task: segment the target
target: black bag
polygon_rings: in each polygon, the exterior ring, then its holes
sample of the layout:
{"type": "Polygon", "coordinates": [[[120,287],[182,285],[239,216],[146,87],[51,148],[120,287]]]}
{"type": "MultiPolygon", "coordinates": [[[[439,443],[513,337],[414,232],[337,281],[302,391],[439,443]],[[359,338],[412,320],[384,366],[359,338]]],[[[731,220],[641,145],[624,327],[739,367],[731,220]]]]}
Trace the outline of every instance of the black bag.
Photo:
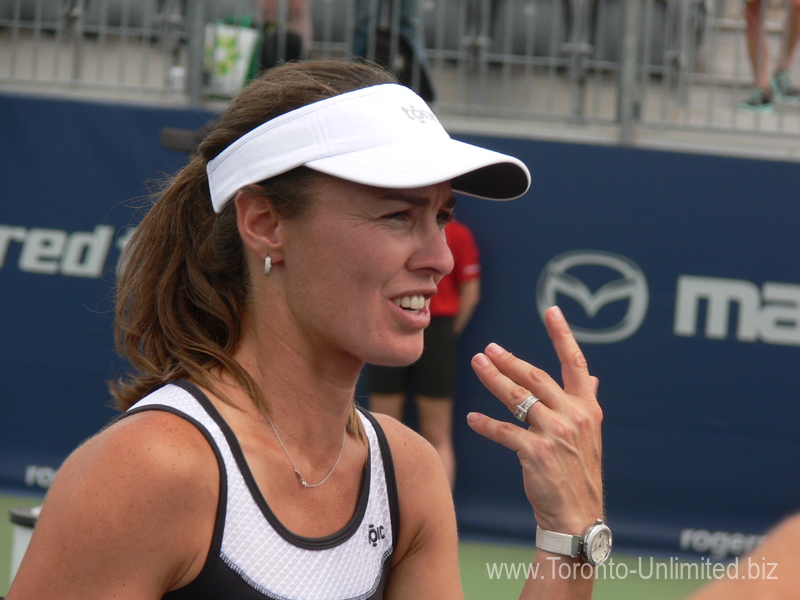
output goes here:
{"type": "Polygon", "coordinates": [[[425,102],[432,102],[435,98],[435,93],[432,86],[426,65],[420,64],[415,67],[415,57],[413,48],[404,35],[397,36],[397,53],[392,57],[392,32],[386,27],[377,27],[375,41],[375,53],[374,62],[386,68],[394,74],[402,85],[412,88],[425,102]],[[414,70],[419,72],[417,85],[414,85],[414,70]]]}
{"type": "Polygon", "coordinates": [[[286,28],[285,31],[285,43],[282,54],[279,51],[279,43],[278,26],[274,23],[267,23],[264,28],[259,56],[259,65],[262,71],[277,65],[280,62],[287,62],[301,59],[303,55],[303,40],[299,34],[286,28]]]}

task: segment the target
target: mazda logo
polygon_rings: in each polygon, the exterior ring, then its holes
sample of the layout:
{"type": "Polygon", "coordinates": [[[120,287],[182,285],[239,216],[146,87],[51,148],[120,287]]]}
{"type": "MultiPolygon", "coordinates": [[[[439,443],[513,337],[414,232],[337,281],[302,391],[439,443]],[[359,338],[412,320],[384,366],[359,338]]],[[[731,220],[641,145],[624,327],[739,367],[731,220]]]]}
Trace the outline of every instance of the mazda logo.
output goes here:
{"type": "Polygon", "coordinates": [[[598,251],[571,251],[555,257],[544,268],[537,285],[537,307],[542,318],[547,308],[556,304],[558,294],[570,297],[582,307],[590,320],[604,307],[615,302],[628,301],[628,308],[623,318],[615,326],[593,329],[571,325],[574,336],[579,342],[598,343],[611,343],[621,341],[629,337],[638,330],[647,312],[649,297],[646,279],[639,266],[624,256],[598,251]],[[579,267],[582,274],[597,270],[596,275],[604,277],[609,270],[620,275],[593,290],[575,275],[568,272],[579,267]]]}

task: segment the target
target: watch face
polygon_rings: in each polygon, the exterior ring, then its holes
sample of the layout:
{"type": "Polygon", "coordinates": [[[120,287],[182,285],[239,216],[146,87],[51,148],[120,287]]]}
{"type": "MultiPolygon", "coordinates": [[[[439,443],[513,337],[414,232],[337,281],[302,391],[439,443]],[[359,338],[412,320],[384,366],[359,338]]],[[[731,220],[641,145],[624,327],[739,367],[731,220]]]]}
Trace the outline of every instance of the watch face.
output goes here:
{"type": "Polygon", "coordinates": [[[610,529],[606,526],[600,526],[590,542],[589,555],[590,562],[595,565],[601,564],[607,559],[610,554],[612,545],[612,541],[610,529]]]}

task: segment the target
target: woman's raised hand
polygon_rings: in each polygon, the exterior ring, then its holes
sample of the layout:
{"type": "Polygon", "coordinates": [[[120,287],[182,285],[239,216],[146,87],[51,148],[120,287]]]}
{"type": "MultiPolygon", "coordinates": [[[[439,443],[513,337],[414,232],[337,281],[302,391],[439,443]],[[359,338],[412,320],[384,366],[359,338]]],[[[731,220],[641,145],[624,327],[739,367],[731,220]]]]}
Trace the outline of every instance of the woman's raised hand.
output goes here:
{"type": "Polygon", "coordinates": [[[469,413],[468,424],[478,433],[516,452],[522,466],[525,492],[534,510],[537,523],[542,529],[579,535],[599,518],[603,518],[603,493],[601,475],[601,432],[602,412],[596,399],[598,379],[590,375],[584,356],[559,308],[551,307],[545,314],[546,327],[561,364],[563,388],[545,372],[516,357],[496,344],[490,344],[484,353],[476,355],[472,361],[473,368],[484,385],[514,414],[520,404],[531,395],[540,400],[533,403],[525,416],[526,429],[514,423],[495,420],[479,413],[469,413]]]}

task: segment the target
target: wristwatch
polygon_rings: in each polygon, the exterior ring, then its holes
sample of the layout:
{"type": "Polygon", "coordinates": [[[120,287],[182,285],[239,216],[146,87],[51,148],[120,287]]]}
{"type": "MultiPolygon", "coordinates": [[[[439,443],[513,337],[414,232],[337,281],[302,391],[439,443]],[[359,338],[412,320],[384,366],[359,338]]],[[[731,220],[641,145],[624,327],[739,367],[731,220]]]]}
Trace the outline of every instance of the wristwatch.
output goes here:
{"type": "Polygon", "coordinates": [[[537,526],[536,535],[536,547],[547,552],[583,559],[592,566],[599,566],[607,560],[611,552],[612,544],[612,536],[610,528],[604,524],[602,519],[598,519],[595,523],[589,526],[582,536],[567,534],[544,530],[537,526]]]}

